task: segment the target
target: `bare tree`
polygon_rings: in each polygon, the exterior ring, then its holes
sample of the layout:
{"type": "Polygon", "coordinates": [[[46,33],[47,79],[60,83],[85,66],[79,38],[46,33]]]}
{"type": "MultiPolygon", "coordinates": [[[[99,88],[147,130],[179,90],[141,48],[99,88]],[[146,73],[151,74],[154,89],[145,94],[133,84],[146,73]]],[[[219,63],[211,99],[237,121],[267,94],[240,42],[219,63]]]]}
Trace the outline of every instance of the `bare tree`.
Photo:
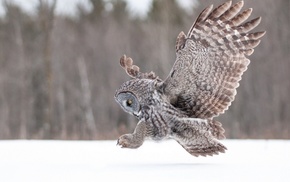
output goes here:
{"type": "Polygon", "coordinates": [[[43,0],[39,0],[39,4],[38,11],[40,27],[42,34],[43,39],[42,46],[43,46],[42,51],[42,58],[44,62],[44,67],[45,73],[44,78],[45,87],[43,95],[45,102],[44,111],[45,115],[44,118],[45,122],[44,127],[44,137],[46,138],[50,138],[51,133],[52,117],[52,97],[53,92],[52,83],[52,57],[51,59],[52,54],[51,39],[54,21],[54,13],[56,5],[56,0],[52,1],[51,5],[50,3],[49,5],[48,1],[43,0]]]}
{"type": "Polygon", "coordinates": [[[91,95],[89,79],[88,78],[86,65],[83,57],[80,57],[78,60],[78,65],[81,83],[83,99],[83,103],[82,103],[84,110],[84,114],[87,125],[91,136],[95,135],[97,131],[96,130],[95,118],[94,117],[92,107],[90,103],[92,99],[91,95]]]}

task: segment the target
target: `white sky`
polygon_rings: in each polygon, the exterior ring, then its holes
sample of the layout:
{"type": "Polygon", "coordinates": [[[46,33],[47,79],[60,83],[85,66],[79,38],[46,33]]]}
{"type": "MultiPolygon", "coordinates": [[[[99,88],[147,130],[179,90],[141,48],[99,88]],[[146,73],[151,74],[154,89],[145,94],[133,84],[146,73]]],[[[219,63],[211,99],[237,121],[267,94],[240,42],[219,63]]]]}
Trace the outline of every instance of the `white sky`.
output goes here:
{"type": "MultiPolygon", "coordinates": [[[[75,11],[76,7],[76,4],[81,3],[87,8],[89,9],[90,7],[88,0],[58,0],[57,2],[56,11],[57,13],[73,15],[75,11]]],[[[141,15],[141,16],[145,14],[149,9],[149,5],[150,5],[152,0],[125,0],[128,2],[128,6],[129,10],[133,12],[133,14],[141,15]]],[[[22,9],[28,12],[33,12],[35,7],[38,2],[38,0],[9,0],[9,2],[14,2],[21,5],[22,9]]],[[[187,8],[191,6],[195,0],[178,0],[179,3],[182,7],[187,8]]],[[[4,0],[0,0],[0,16],[1,16],[6,12],[3,8],[2,3],[4,0]]],[[[52,0],[47,0],[50,1],[52,0]]]]}

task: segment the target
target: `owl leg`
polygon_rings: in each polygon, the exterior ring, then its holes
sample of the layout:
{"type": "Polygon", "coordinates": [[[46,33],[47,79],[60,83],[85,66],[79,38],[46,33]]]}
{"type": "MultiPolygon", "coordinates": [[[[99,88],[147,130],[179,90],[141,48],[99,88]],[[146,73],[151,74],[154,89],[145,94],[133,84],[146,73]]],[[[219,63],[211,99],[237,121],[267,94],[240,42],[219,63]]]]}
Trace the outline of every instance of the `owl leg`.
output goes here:
{"type": "Polygon", "coordinates": [[[136,148],[140,147],[143,143],[146,136],[146,124],[144,120],[140,120],[137,125],[133,133],[131,134],[125,134],[119,137],[119,139],[117,141],[117,145],[119,145],[123,148],[136,148]]]}

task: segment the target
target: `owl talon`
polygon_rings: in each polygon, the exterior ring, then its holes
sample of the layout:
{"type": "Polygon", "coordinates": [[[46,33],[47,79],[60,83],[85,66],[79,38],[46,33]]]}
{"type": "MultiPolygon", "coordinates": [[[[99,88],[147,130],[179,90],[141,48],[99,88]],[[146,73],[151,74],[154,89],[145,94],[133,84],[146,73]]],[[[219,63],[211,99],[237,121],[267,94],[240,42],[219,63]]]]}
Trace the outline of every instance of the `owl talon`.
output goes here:
{"type": "Polygon", "coordinates": [[[119,139],[117,145],[118,145],[122,148],[127,148],[127,144],[122,142],[119,142],[119,139]]]}
{"type": "Polygon", "coordinates": [[[126,135],[122,135],[122,136],[118,138],[117,143],[117,145],[121,146],[121,148],[128,148],[128,147],[130,143],[127,136],[126,135]]]}
{"type": "Polygon", "coordinates": [[[142,139],[138,138],[133,134],[127,134],[120,136],[118,140],[117,141],[117,145],[121,146],[121,148],[130,148],[132,149],[137,148],[141,146],[144,140],[142,137],[142,139]]]}

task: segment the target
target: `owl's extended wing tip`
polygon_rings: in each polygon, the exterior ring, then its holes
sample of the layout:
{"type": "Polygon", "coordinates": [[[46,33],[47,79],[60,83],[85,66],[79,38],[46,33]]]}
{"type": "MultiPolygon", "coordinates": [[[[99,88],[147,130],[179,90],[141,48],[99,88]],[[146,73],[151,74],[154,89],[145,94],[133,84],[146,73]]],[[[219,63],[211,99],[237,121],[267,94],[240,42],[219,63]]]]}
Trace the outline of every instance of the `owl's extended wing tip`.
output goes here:
{"type": "Polygon", "coordinates": [[[133,78],[142,78],[153,79],[157,79],[161,81],[158,77],[159,76],[156,76],[154,72],[144,73],[140,72],[140,68],[136,65],[133,64],[133,59],[130,57],[128,57],[124,54],[120,59],[120,63],[121,67],[125,70],[128,75],[133,78]]]}
{"type": "Polygon", "coordinates": [[[120,59],[120,64],[121,66],[126,72],[130,77],[135,78],[138,76],[139,72],[139,70],[140,70],[138,66],[134,65],[133,64],[133,59],[130,57],[126,57],[125,53],[120,59]]]}

